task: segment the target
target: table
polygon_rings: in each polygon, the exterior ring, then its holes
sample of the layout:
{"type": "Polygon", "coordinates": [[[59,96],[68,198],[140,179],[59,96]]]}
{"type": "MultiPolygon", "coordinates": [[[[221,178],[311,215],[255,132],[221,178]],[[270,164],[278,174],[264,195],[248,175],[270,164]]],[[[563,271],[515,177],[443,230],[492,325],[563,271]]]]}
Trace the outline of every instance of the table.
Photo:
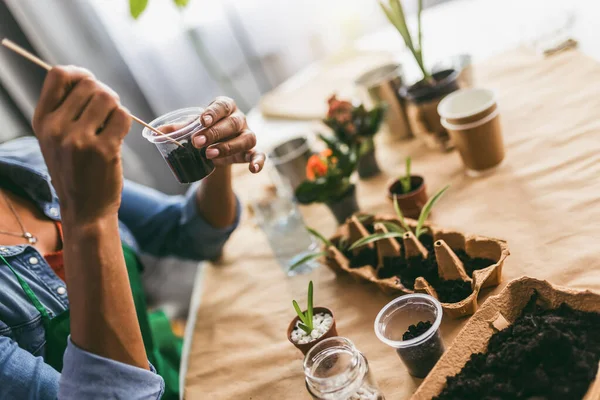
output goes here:
{"type": "MultiPolygon", "coordinates": [[[[435,210],[432,220],[436,225],[508,240],[511,255],[505,264],[503,285],[480,295],[480,304],[486,296],[497,292],[510,280],[523,275],[532,276],[570,287],[600,290],[600,263],[596,242],[600,235],[600,163],[600,96],[600,65],[577,51],[571,51],[545,59],[520,48],[490,59],[476,68],[478,82],[498,91],[508,158],[501,168],[487,177],[467,178],[457,153],[443,154],[430,151],[417,141],[397,142],[385,135],[378,136],[378,156],[384,175],[358,183],[359,202],[363,211],[392,213],[392,206],[385,197],[386,181],[402,171],[404,157],[410,154],[413,159],[413,171],[425,176],[430,193],[447,183],[453,185],[435,210]]],[[[309,399],[304,387],[301,354],[286,339],[286,329],[294,314],[290,300],[297,299],[304,304],[308,280],[315,283],[315,306],[327,306],[335,313],[339,334],[351,339],[366,356],[381,387],[388,399],[408,399],[421,381],[410,377],[394,351],[378,341],[373,331],[373,322],[377,312],[392,298],[381,294],[374,285],[356,283],[348,276],[337,277],[324,266],[305,276],[286,278],[273,258],[265,237],[246,215],[226,247],[224,264],[206,268],[203,294],[194,331],[185,386],[185,397],[191,399],[309,399]]],[[[334,233],[336,223],[324,205],[302,207],[307,224],[326,234],[334,233]]],[[[236,190],[243,201],[265,177],[253,176],[237,169],[236,190]]],[[[466,320],[445,319],[442,325],[443,340],[449,345],[466,320]]]]}

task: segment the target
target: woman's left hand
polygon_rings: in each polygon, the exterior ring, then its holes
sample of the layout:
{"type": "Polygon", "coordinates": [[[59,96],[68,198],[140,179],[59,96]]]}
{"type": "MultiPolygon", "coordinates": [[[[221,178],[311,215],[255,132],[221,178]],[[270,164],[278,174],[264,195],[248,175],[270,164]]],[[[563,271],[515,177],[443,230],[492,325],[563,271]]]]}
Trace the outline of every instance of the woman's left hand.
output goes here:
{"type": "Polygon", "coordinates": [[[256,136],[248,127],[245,114],[238,110],[234,100],[227,97],[218,97],[203,112],[200,120],[206,129],[197,133],[192,140],[193,145],[198,148],[207,147],[206,157],[212,160],[216,166],[229,165],[235,163],[249,163],[249,170],[253,173],[257,173],[262,170],[265,160],[265,154],[255,151],[256,136]]]}

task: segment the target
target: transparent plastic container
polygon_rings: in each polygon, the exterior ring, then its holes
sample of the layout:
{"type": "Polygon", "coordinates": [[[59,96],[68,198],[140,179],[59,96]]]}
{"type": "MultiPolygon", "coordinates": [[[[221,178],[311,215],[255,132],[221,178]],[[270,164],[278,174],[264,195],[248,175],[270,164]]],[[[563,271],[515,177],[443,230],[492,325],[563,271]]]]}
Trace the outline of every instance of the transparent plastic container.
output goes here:
{"type": "Polygon", "coordinates": [[[395,349],[397,353],[404,363],[412,376],[419,378],[425,378],[445,351],[444,344],[439,330],[443,313],[442,307],[438,300],[431,296],[424,294],[411,294],[396,298],[382,308],[375,320],[375,332],[378,338],[384,343],[395,349]],[[431,327],[420,335],[409,340],[403,340],[403,336],[411,325],[416,325],[420,322],[431,322],[431,327]]]}
{"type": "Polygon", "coordinates": [[[313,347],[306,355],[304,362],[305,377],[307,390],[314,399],[321,400],[385,400],[385,399],[371,373],[367,359],[359,352],[351,341],[342,337],[333,337],[324,340],[313,347]]]}
{"type": "Polygon", "coordinates": [[[206,148],[198,149],[194,147],[191,140],[193,136],[204,128],[199,119],[203,109],[196,107],[177,110],[164,115],[152,121],[149,125],[166,134],[160,135],[147,128],[143,130],[142,134],[149,142],[154,143],[178,181],[183,184],[198,181],[210,175],[215,169],[213,162],[206,158],[206,148]]]}

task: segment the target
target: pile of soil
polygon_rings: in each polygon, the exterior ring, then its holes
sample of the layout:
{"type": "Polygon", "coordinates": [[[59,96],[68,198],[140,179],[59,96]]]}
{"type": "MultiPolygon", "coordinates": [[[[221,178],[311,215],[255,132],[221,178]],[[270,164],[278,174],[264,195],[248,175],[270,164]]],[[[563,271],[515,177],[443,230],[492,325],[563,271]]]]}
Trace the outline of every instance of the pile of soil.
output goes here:
{"type": "Polygon", "coordinates": [[[406,341],[412,339],[413,339],[423,334],[430,328],[431,328],[432,324],[429,320],[425,322],[421,321],[414,325],[410,325],[407,331],[403,334],[402,339],[402,340],[406,341]]]}
{"type": "Polygon", "coordinates": [[[491,336],[486,353],[473,354],[459,374],[448,378],[445,389],[435,399],[439,400],[500,399],[582,399],[597,374],[600,357],[600,314],[574,310],[564,304],[553,310],[544,309],[536,304],[536,294],[513,325],[491,336]]]}
{"type": "Polygon", "coordinates": [[[190,183],[201,180],[210,174],[215,169],[213,162],[205,157],[206,148],[198,149],[194,147],[191,141],[181,143],[182,147],[178,146],[165,157],[167,163],[180,183],[190,183]]]}
{"type": "MultiPolygon", "coordinates": [[[[413,289],[416,278],[421,277],[425,278],[437,291],[439,300],[444,303],[455,303],[464,299],[472,293],[471,285],[461,280],[455,280],[445,281],[440,278],[438,274],[438,268],[433,245],[434,241],[432,235],[421,235],[420,241],[428,251],[428,257],[424,259],[420,257],[413,257],[405,260],[404,249],[402,245],[400,257],[385,257],[383,266],[378,273],[378,278],[384,279],[397,276],[405,287],[413,289]]],[[[474,271],[485,268],[495,263],[495,260],[480,258],[472,258],[463,250],[458,250],[452,249],[463,263],[467,273],[471,278],[474,271]]]]}
{"type": "MultiPolygon", "coordinates": [[[[435,365],[444,352],[444,346],[438,329],[432,336],[424,342],[405,348],[397,348],[397,353],[403,361],[408,369],[411,375],[418,378],[424,378],[435,365]]],[[[403,335],[403,341],[413,339],[425,333],[433,324],[429,321],[421,321],[416,324],[409,326],[407,331],[403,335]]]]}

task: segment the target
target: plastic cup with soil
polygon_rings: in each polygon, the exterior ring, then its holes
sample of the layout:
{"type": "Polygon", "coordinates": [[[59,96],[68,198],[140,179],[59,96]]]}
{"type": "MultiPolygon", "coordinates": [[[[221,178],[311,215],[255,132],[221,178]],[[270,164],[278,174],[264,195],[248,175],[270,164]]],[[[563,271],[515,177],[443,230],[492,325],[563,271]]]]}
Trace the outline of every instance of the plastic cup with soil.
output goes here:
{"type": "Polygon", "coordinates": [[[439,330],[443,313],[441,303],[431,296],[423,294],[411,294],[396,298],[382,308],[375,320],[375,332],[378,338],[384,343],[395,349],[397,353],[406,366],[410,374],[417,378],[425,378],[443,354],[445,347],[439,330]]]}
{"type": "Polygon", "coordinates": [[[409,191],[405,192],[402,184],[399,179],[394,180],[388,187],[388,197],[392,202],[395,194],[397,198],[398,204],[404,216],[408,218],[418,219],[422,209],[428,200],[425,182],[421,176],[411,175],[411,186],[409,191]]]}
{"type": "Polygon", "coordinates": [[[206,148],[198,149],[192,145],[192,137],[204,128],[199,119],[203,109],[194,107],[173,111],[158,118],[151,122],[151,126],[166,134],[160,135],[147,128],[143,129],[143,135],[149,142],[154,143],[178,181],[183,184],[199,181],[210,175],[215,169],[213,162],[206,158],[206,148]]]}

